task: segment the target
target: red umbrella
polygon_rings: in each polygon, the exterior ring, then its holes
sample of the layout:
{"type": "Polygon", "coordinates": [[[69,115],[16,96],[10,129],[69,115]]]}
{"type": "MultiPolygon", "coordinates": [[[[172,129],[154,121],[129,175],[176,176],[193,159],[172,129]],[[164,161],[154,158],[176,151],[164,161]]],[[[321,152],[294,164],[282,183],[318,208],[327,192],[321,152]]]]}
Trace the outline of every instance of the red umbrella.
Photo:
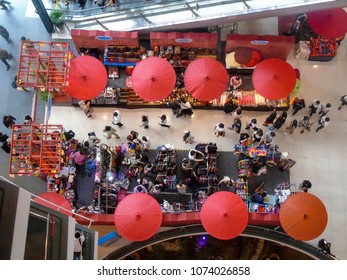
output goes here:
{"type": "Polygon", "coordinates": [[[296,75],[294,70],[292,66],[285,61],[277,58],[272,58],[261,61],[255,68],[253,72],[252,78],[252,82],[256,91],[261,95],[266,98],[276,100],[288,97],[289,95],[294,89],[296,85],[296,75]]]}
{"type": "Polygon", "coordinates": [[[132,81],[132,76],[128,76],[126,79],[126,86],[130,88],[134,87],[133,86],[132,81]]]}
{"type": "Polygon", "coordinates": [[[326,227],[328,219],[327,211],[324,205],[320,199],[313,195],[308,193],[303,192],[301,193],[297,193],[290,196],[286,199],[281,207],[280,212],[280,220],[281,226],[286,233],[295,239],[304,241],[311,240],[321,235],[326,227]]]}
{"type": "Polygon", "coordinates": [[[54,192],[44,192],[34,199],[34,201],[40,204],[69,216],[72,216],[72,209],[71,204],[67,201],[65,197],[61,195],[54,192]]]}
{"type": "Polygon", "coordinates": [[[235,59],[237,63],[242,64],[242,65],[247,63],[251,61],[252,57],[252,49],[250,48],[245,47],[241,47],[237,49],[236,48],[235,55],[235,59]]]}
{"type": "Polygon", "coordinates": [[[134,69],[132,75],[132,82],[133,88],[136,94],[145,100],[150,101],[156,101],[161,100],[165,98],[171,94],[176,82],[176,74],[173,68],[170,63],[163,59],[158,57],[148,57],[137,64],[134,69]]]}
{"type": "Polygon", "coordinates": [[[343,36],[347,31],[347,15],[346,11],[342,8],[337,8],[321,11],[307,12],[307,19],[308,23],[313,30],[318,34],[324,37],[331,38],[337,38],[343,36]]]}
{"type": "Polygon", "coordinates": [[[157,201],[150,195],[143,193],[133,193],[123,198],[117,206],[114,215],[114,220],[115,226],[120,235],[129,240],[134,241],[142,241],[150,238],[157,232],[160,227],[162,219],[162,213],[161,208],[157,201]]]}
{"type": "Polygon", "coordinates": [[[252,57],[250,61],[244,64],[244,66],[249,67],[253,67],[257,65],[260,61],[261,57],[260,59],[260,53],[256,50],[252,50],[252,57]]]}
{"type": "Polygon", "coordinates": [[[92,99],[100,95],[105,88],[107,84],[108,77],[106,69],[102,62],[95,58],[91,56],[86,55],[73,58],[70,62],[70,69],[68,75],[68,85],[66,90],[68,94],[76,99],[81,100],[85,100],[92,99]]]}
{"type": "Polygon", "coordinates": [[[224,191],[220,191],[213,194],[207,198],[202,207],[200,215],[202,224],[206,231],[212,236],[218,239],[226,240],[236,237],[242,233],[246,227],[248,222],[248,211],[247,207],[245,203],[240,197],[233,193],[224,191]]]}
{"type": "Polygon", "coordinates": [[[218,61],[214,59],[208,58],[201,58],[195,60],[189,64],[184,74],[184,80],[185,86],[188,92],[196,98],[205,101],[209,101],[220,97],[225,90],[228,82],[228,75],[226,70],[222,64],[218,61]]]}

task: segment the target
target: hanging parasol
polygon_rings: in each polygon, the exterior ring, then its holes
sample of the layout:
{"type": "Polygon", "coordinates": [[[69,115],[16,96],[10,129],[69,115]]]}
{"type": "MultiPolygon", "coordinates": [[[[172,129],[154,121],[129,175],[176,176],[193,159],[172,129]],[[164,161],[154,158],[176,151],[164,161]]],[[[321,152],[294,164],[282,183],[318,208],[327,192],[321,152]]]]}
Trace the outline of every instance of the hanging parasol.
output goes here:
{"type": "Polygon", "coordinates": [[[244,66],[249,67],[253,67],[257,65],[260,61],[261,58],[260,55],[259,51],[255,50],[252,50],[252,56],[250,61],[244,64],[244,66]]]}
{"type": "Polygon", "coordinates": [[[294,70],[292,66],[285,61],[277,58],[272,58],[261,61],[255,68],[253,72],[252,78],[252,82],[255,89],[257,93],[268,99],[276,100],[288,97],[289,95],[294,89],[296,85],[296,75],[294,70]]]}
{"type": "Polygon", "coordinates": [[[108,78],[106,69],[102,62],[95,58],[91,56],[86,55],[73,58],[70,62],[70,69],[68,75],[67,81],[67,86],[66,90],[69,95],[76,99],[81,100],[87,100],[92,99],[100,95],[105,88],[106,87],[108,78]]]}
{"type": "Polygon", "coordinates": [[[72,209],[71,205],[67,199],[64,196],[54,192],[44,192],[34,199],[34,201],[42,205],[62,213],[69,216],[72,216],[72,209]]]}
{"type": "Polygon", "coordinates": [[[117,206],[114,215],[114,222],[116,229],[121,236],[131,241],[142,241],[150,238],[157,232],[160,227],[162,219],[162,213],[161,208],[157,201],[150,195],[143,193],[134,193],[129,195],[128,195],[121,200],[117,206]]]}
{"type": "Polygon", "coordinates": [[[210,101],[214,99],[219,98],[225,90],[228,82],[228,75],[226,70],[222,64],[218,61],[214,59],[210,58],[199,58],[190,63],[186,70],[184,74],[184,83],[186,88],[189,93],[197,99],[204,101],[210,101]]]}
{"type": "Polygon", "coordinates": [[[303,193],[297,193],[290,196],[285,200],[281,207],[280,212],[280,222],[281,226],[286,233],[295,239],[305,241],[314,239],[321,235],[326,227],[328,219],[327,211],[322,201],[315,196],[311,194],[302,192],[303,193]]]}
{"type": "Polygon", "coordinates": [[[347,15],[346,11],[342,8],[337,8],[328,10],[309,12],[307,14],[307,20],[309,25],[317,34],[327,38],[337,38],[345,35],[347,31],[347,15]]]}
{"type": "Polygon", "coordinates": [[[235,59],[239,64],[243,65],[250,62],[252,58],[252,50],[251,48],[243,47],[239,47],[241,48],[237,48],[235,52],[235,59]]]}
{"type": "Polygon", "coordinates": [[[176,82],[176,74],[173,68],[170,63],[163,59],[158,57],[148,57],[137,64],[134,69],[132,73],[132,82],[133,88],[136,94],[145,100],[150,101],[157,101],[161,100],[165,98],[172,93],[176,82]]]}
{"type": "Polygon", "coordinates": [[[202,207],[200,215],[202,224],[206,231],[212,236],[218,239],[226,240],[231,239],[236,237],[242,233],[246,227],[248,222],[248,210],[244,202],[240,197],[233,193],[224,191],[220,191],[213,194],[207,198],[202,207]]]}
{"type": "Polygon", "coordinates": [[[132,88],[133,87],[132,82],[132,76],[128,76],[126,79],[126,86],[130,88],[132,88]]]}
{"type": "Polygon", "coordinates": [[[227,55],[225,59],[225,62],[226,66],[233,68],[236,68],[241,66],[240,64],[236,62],[235,57],[235,52],[232,52],[228,54],[227,55]]]}

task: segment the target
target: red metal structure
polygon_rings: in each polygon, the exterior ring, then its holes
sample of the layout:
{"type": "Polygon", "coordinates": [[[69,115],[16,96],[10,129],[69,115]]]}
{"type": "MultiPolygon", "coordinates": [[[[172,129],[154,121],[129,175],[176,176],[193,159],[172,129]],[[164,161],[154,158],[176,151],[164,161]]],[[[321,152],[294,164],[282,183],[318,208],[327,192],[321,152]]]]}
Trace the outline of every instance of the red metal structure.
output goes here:
{"type": "Polygon", "coordinates": [[[28,175],[33,174],[38,175],[42,173],[46,175],[60,173],[61,153],[61,138],[63,130],[62,125],[56,125],[40,124],[36,123],[36,110],[39,91],[48,93],[47,110],[50,111],[51,97],[52,93],[59,92],[66,87],[66,83],[71,55],[69,49],[69,43],[65,42],[41,42],[29,41],[22,41],[18,68],[17,81],[18,86],[35,89],[35,94],[33,100],[32,118],[33,122],[30,124],[15,124],[12,128],[11,153],[9,173],[14,174],[28,175]]]}

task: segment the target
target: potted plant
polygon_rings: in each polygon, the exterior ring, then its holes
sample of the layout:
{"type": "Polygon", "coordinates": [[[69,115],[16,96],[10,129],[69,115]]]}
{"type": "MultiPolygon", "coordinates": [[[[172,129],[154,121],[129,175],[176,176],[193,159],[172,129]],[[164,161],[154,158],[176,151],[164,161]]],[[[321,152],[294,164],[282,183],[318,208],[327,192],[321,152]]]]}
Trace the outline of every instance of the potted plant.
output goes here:
{"type": "Polygon", "coordinates": [[[57,28],[62,29],[64,26],[64,12],[61,10],[53,10],[50,14],[50,18],[52,22],[57,28]]]}

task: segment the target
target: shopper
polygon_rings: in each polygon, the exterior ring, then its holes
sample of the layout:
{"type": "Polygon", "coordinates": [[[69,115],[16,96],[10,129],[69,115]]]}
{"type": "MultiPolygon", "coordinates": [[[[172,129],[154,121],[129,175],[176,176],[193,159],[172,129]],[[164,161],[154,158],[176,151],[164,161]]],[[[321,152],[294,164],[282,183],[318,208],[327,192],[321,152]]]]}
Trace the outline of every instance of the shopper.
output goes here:
{"type": "Polygon", "coordinates": [[[272,124],[273,124],[274,120],[276,119],[277,113],[276,109],[274,109],[272,113],[267,117],[263,124],[263,126],[269,127],[268,126],[272,124]]]}
{"type": "Polygon", "coordinates": [[[257,127],[257,119],[255,118],[251,118],[248,122],[245,128],[246,129],[250,129],[250,128],[254,130],[255,130],[259,129],[257,127]]]}
{"type": "Polygon", "coordinates": [[[331,104],[329,103],[325,103],[327,104],[322,103],[321,107],[318,113],[320,116],[321,117],[322,117],[328,114],[331,108],[331,104]]]}
{"type": "Polygon", "coordinates": [[[118,139],[120,138],[118,134],[117,134],[115,129],[110,126],[105,126],[104,131],[103,129],[103,134],[106,139],[111,139],[112,137],[118,139]]]}
{"type": "Polygon", "coordinates": [[[276,120],[273,125],[273,130],[275,130],[275,131],[280,129],[284,124],[287,118],[287,112],[285,111],[284,110],[276,120]]]}
{"type": "Polygon", "coordinates": [[[183,142],[191,144],[195,143],[194,142],[194,135],[193,137],[190,131],[184,131],[183,140],[183,142]]]}
{"type": "Polygon", "coordinates": [[[294,119],[290,122],[289,126],[285,128],[285,132],[289,133],[287,134],[292,134],[294,131],[298,126],[298,121],[295,119],[294,119]]]}
{"type": "Polygon", "coordinates": [[[26,115],[23,119],[24,120],[24,124],[27,124],[28,125],[33,123],[33,120],[31,116],[30,115],[26,115]]]}
{"type": "Polygon", "coordinates": [[[84,112],[87,117],[90,118],[92,117],[92,111],[91,104],[91,100],[82,100],[78,102],[78,103],[80,107],[84,112]]]}
{"type": "Polygon", "coordinates": [[[341,110],[342,106],[346,106],[347,104],[347,95],[342,95],[344,96],[341,96],[340,100],[341,102],[340,107],[339,105],[338,110],[341,110]]]}
{"type": "Polygon", "coordinates": [[[10,68],[10,66],[7,61],[8,60],[12,60],[13,57],[12,54],[3,49],[0,48],[0,60],[6,65],[7,69],[7,72],[10,68]]]}
{"type": "Polygon", "coordinates": [[[316,130],[316,132],[317,132],[323,128],[329,125],[330,121],[330,118],[326,116],[322,116],[318,121],[319,126],[316,130]]]}
{"type": "Polygon", "coordinates": [[[185,99],[183,98],[179,101],[180,109],[180,110],[178,114],[176,114],[176,118],[177,118],[183,115],[184,116],[189,116],[193,115],[193,112],[191,104],[185,99]]]}
{"type": "Polygon", "coordinates": [[[260,127],[259,129],[253,132],[252,139],[252,143],[260,143],[261,140],[263,136],[263,131],[260,127]]]}
{"type": "Polygon", "coordinates": [[[3,117],[3,123],[7,128],[11,128],[12,130],[12,125],[14,125],[16,120],[16,118],[10,115],[6,115],[4,116],[3,117]]]}
{"type": "Polygon", "coordinates": [[[160,124],[160,126],[169,128],[172,126],[168,125],[167,124],[167,117],[164,113],[163,115],[159,116],[160,120],[159,126],[160,124]]]}
{"type": "Polygon", "coordinates": [[[273,146],[275,141],[276,133],[272,131],[270,131],[266,133],[263,138],[262,142],[265,146],[266,147],[268,148],[273,146]]]}
{"type": "Polygon", "coordinates": [[[115,110],[113,113],[113,119],[112,123],[115,125],[119,126],[120,127],[124,126],[123,125],[121,122],[121,115],[119,110],[115,110]]]}
{"type": "Polygon", "coordinates": [[[236,119],[240,119],[242,116],[242,111],[241,107],[238,107],[232,114],[233,118],[236,119]]]}
{"type": "Polygon", "coordinates": [[[312,187],[312,183],[308,180],[303,180],[299,185],[299,189],[305,192],[309,192],[307,191],[312,187]]]}
{"type": "Polygon", "coordinates": [[[74,237],[74,257],[73,255],[74,260],[81,260],[83,255],[83,244],[85,240],[85,239],[84,235],[77,231],[76,230],[74,237]]]}
{"type": "Polygon", "coordinates": [[[224,137],[225,135],[225,131],[224,124],[222,123],[217,123],[214,128],[215,132],[215,134],[218,138],[219,136],[224,137]]]}
{"type": "Polygon", "coordinates": [[[6,40],[7,44],[10,44],[12,41],[10,37],[9,33],[6,28],[1,25],[0,26],[0,36],[1,36],[6,40]]]}
{"type": "Polygon", "coordinates": [[[235,119],[234,120],[234,121],[231,127],[228,127],[228,129],[233,130],[237,133],[240,134],[242,125],[241,119],[237,118],[235,119]]]}
{"type": "Polygon", "coordinates": [[[308,116],[304,116],[301,121],[300,121],[298,126],[303,128],[302,129],[300,132],[302,134],[306,129],[309,133],[311,131],[311,127],[313,123],[313,122],[310,121],[310,117],[308,116]]]}
{"type": "Polygon", "coordinates": [[[295,98],[292,105],[293,109],[292,116],[294,116],[299,111],[305,108],[306,107],[305,100],[303,99],[295,98]]]}
{"type": "Polygon", "coordinates": [[[321,103],[320,100],[314,100],[310,106],[309,107],[309,117],[310,117],[314,114],[316,114],[321,107],[321,103]]]}
{"type": "Polygon", "coordinates": [[[149,127],[149,119],[148,115],[143,115],[142,118],[142,125],[141,123],[140,127],[144,127],[144,129],[148,129],[149,127]]]}
{"type": "Polygon", "coordinates": [[[141,141],[142,139],[141,143],[141,147],[143,151],[148,151],[150,148],[150,140],[149,136],[142,136],[141,141]]]}

